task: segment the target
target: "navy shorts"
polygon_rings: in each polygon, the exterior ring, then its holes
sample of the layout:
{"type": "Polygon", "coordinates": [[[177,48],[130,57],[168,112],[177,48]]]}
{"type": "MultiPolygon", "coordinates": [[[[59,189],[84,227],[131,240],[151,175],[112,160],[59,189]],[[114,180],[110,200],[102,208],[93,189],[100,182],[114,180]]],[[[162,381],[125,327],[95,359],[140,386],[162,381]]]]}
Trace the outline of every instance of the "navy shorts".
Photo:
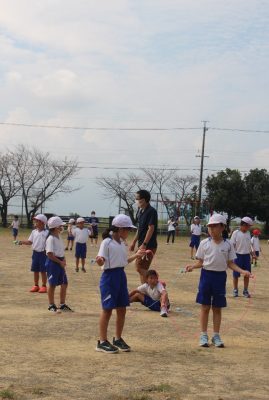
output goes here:
{"type": "Polygon", "coordinates": [[[76,258],[80,258],[85,259],[86,257],[87,252],[87,248],[86,243],[77,243],[79,242],[76,243],[75,256],[76,258]]]}
{"type": "Polygon", "coordinates": [[[192,234],[191,237],[191,241],[189,245],[189,247],[195,248],[198,249],[200,242],[200,237],[201,236],[197,235],[192,234]]]}
{"type": "Polygon", "coordinates": [[[255,251],[256,258],[257,257],[259,257],[259,251],[255,251]]]}
{"type": "Polygon", "coordinates": [[[161,304],[159,300],[155,300],[150,297],[146,295],[144,295],[144,302],[142,304],[146,307],[153,311],[160,311],[161,309],[161,304]]]}
{"type": "Polygon", "coordinates": [[[45,251],[41,252],[33,251],[32,258],[31,271],[34,272],[46,272],[46,255],[45,251]]]}
{"type": "Polygon", "coordinates": [[[74,241],[74,236],[68,236],[67,239],[69,241],[74,241]]]}
{"type": "Polygon", "coordinates": [[[46,263],[47,274],[48,282],[50,286],[57,286],[65,284],[66,286],[68,283],[67,276],[64,268],[63,268],[58,264],[47,258],[46,263]]]}
{"type": "Polygon", "coordinates": [[[16,228],[12,228],[13,236],[15,236],[15,238],[18,234],[18,229],[16,228]]]}
{"type": "MultiPolygon", "coordinates": [[[[235,264],[241,268],[242,269],[251,272],[251,259],[250,254],[240,254],[236,253],[237,258],[234,260],[235,264]]],[[[233,271],[233,276],[237,278],[240,277],[241,274],[239,272],[235,271],[233,271]]]]}
{"type": "Polygon", "coordinates": [[[115,268],[113,269],[109,269],[104,271],[101,277],[100,282],[100,287],[102,308],[106,310],[113,309],[120,307],[126,307],[130,305],[129,301],[129,297],[127,285],[127,280],[124,268],[115,268]]]}
{"type": "Polygon", "coordinates": [[[226,271],[221,272],[211,271],[206,270],[202,268],[201,273],[197,296],[196,298],[196,302],[203,305],[212,305],[213,307],[217,307],[221,308],[227,306],[226,297],[225,298],[226,292],[226,283],[227,275],[226,271]]]}

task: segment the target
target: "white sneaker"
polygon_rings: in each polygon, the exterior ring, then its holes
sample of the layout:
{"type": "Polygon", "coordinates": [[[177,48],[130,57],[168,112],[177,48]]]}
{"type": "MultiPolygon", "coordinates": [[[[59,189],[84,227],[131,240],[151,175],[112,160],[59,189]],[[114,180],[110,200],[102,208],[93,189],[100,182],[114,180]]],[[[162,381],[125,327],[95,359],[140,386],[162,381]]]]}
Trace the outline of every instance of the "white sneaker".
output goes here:
{"type": "Polygon", "coordinates": [[[161,309],[160,316],[163,317],[168,317],[168,312],[166,307],[162,307],[161,309]]]}

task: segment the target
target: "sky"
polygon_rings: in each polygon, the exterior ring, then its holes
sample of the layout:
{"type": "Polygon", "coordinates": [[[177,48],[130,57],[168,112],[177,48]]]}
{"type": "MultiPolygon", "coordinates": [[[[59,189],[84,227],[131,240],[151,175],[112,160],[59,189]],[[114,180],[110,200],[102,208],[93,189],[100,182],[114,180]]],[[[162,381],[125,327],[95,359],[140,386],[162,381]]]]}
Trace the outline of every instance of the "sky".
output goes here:
{"type": "Polygon", "coordinates": [[[107,200],[95,181],[97,177],[112,176],[118,171],[123,174],[129,171],[118,168],[158,167],[179,168],[178,174],[199,174],[201,148],[203,120],[207,120],[205,175],[227,167],[247,171],[252,168],[268,168],[269,148],[269,133],[229,131],[223,129],[269,130],[268,102],[269,98],[269,2],[265,0],[87,0],[48,0],[44,1],[24,0],[0,0],[0,103],[0,152],[22,143],[27,146],[34,146],[59,160],[66,156],[79,162],[80,172],[71,184],[82,188],[67,196],[60,196],[46,204],[46,211],[62,215],[76,212],[86,216],[94,208],[99,216],[115,215],[117,204],[107,200]],[[6,123],[78,127],[85,128],[80,130],[13,126],[6,123]],[[176,128],[187,129],[162,131],[147,130],[131,131],[116,128],[176,128]],[[99,131],[100,127],[112,130],[99,131]]]}

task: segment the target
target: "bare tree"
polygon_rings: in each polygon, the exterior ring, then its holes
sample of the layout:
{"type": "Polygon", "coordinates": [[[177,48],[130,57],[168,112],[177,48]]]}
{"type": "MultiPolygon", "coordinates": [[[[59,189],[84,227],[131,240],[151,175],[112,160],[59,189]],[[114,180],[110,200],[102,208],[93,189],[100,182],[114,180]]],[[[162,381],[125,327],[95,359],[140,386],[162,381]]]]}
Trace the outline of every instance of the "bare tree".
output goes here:
{"type": "Polygon", "coordinates": [[[71,193],[79,188],[73,188],[66,183],[75,176],[78,170],[77,162],[66,158],[57,161],[50,158],[49,153],[43,153],[36,149],[30,149],[20,144],[13,153],[16,160],[15,166],[17,171],[18,176],[24,203],[28,226],[30,227],[32,222],[32,218],[45,202],[52,199],[56,195],[60,193],[71,193]]]}
{"type": "Polygon", "coordinates": [[[6,154],[0,154],[0,195],[1,199],[0,208],[1,217],[3,226],[6,227],[7,225],[7,221],[8,207],[10,200],[16,196],[20,190],[21,186],[15,165],[15,158],[13,154],[8,151],[6,154]]]}
{"type": "Polygon", "coordinates": [[[97,185],[104,189],[104,198],[108,199],[119,200],[119,211],[123,211],[129,215],[133,223],[136,223],[136,209],[135,205],[134,196],[135,192],[141,189],[141,185],[143,182],[143,178],[133,173],[129,173],[123,176],[118,173],[117,172],[115,177],[100,177],[96,179],[97,185]]]}

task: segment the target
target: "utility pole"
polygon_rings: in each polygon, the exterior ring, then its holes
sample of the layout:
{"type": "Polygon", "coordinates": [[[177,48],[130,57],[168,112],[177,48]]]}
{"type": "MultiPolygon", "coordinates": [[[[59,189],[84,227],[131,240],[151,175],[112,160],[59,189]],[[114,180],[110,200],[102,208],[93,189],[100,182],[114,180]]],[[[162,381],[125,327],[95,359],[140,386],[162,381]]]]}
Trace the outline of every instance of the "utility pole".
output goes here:
{"type": "Polygon", "coordinates": [[[206,156],[204,155],[205,143],[206,131],[208,131],[208,129],[206,125],[208,121],[202,121],[204,125],[203,128],[203,133],[202,148],[201,159],[200,170],[199,189],[198,199],[199,211],[200,213],[201,207],[202,189],[203,174],[204,164],[204,158],[208,156],[206,156]]]}

